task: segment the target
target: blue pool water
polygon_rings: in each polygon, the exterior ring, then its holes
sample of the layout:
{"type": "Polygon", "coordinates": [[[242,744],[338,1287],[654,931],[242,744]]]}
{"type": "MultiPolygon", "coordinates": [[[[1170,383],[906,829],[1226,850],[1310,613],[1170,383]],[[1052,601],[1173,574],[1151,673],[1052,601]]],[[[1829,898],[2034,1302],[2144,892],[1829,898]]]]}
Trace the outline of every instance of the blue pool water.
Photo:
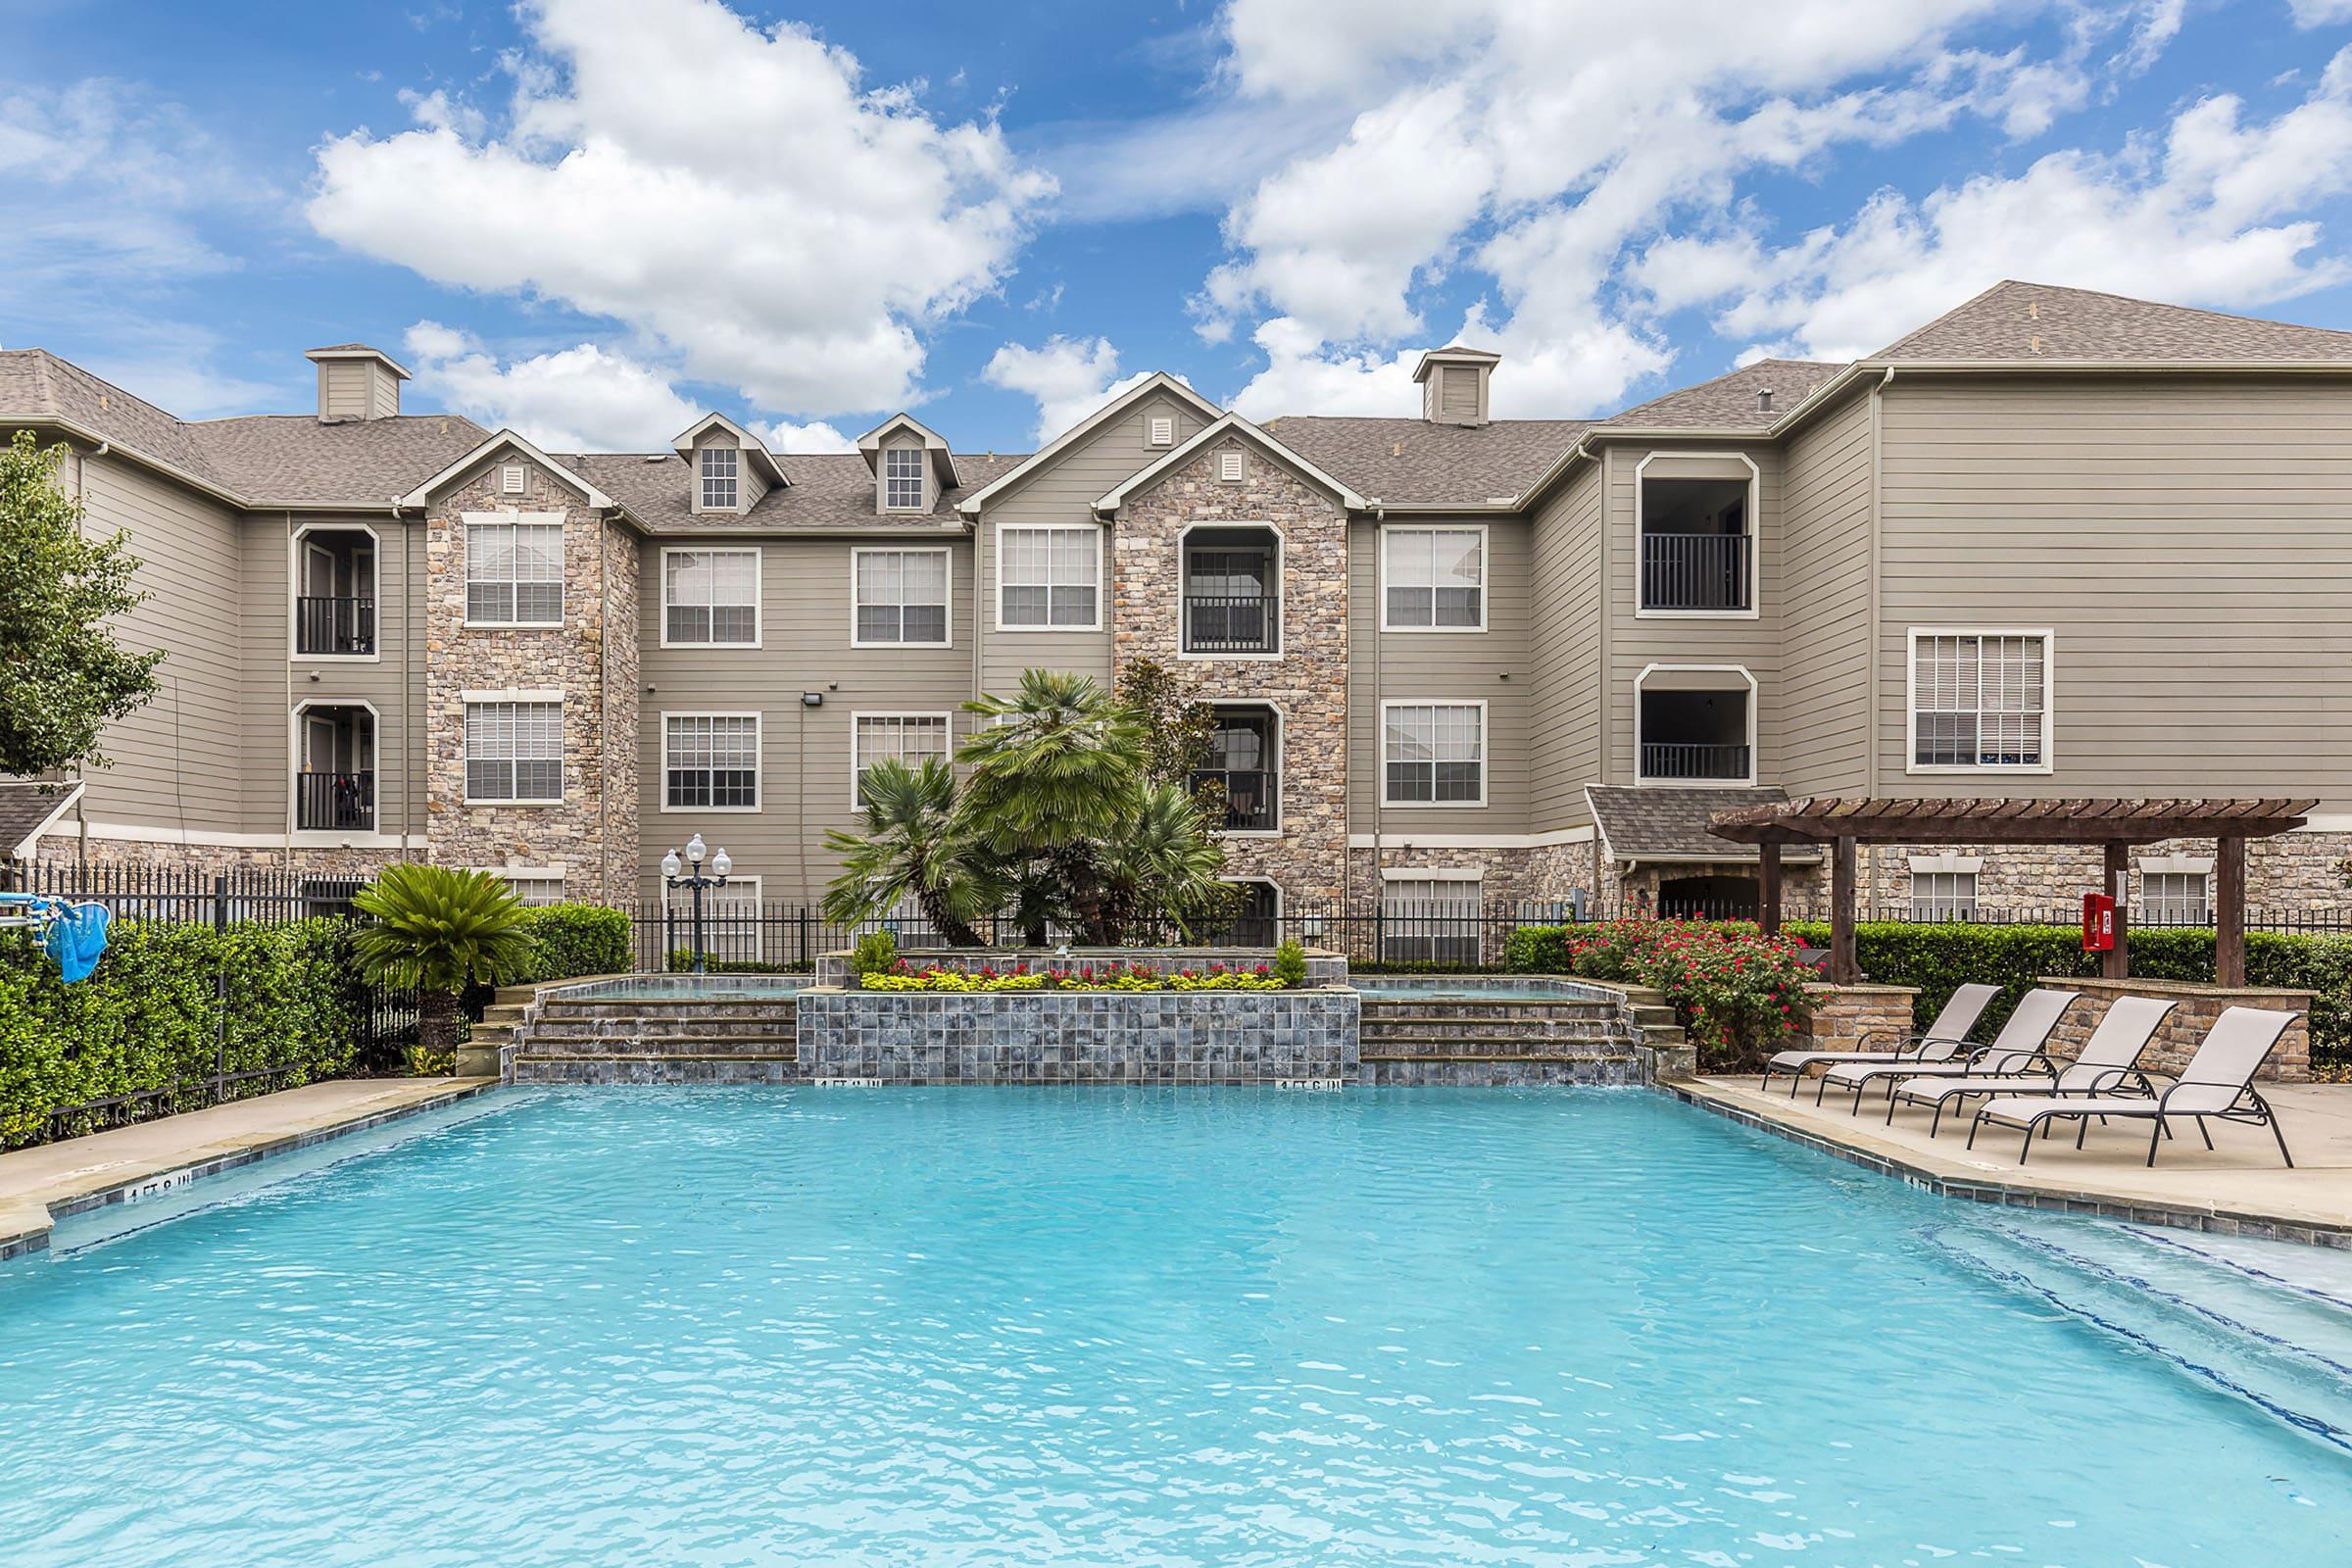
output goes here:
{"type": "Polygon", "coordinates": [[[813,984],[810,976],[730,975],[635,976],[590,982],[563,988],[551,994],[571,1001],[693,1000],[713,1001],[764,1001],[791,997],[813,984]]]}
{"type": "Polygon", "coordinates": [[[35,1565],[1506,1564],[2341,1564],[2352,1529],[2352,1455],[2344,1448],[2343,1295],[2328,1277],[2273,1278],[2283,1253],[2078,1222],[2026,1224],[1921,1194],[1642,1092],[1391,1091],[1387,1093],[971,1091],[518,1091],[496,1110],[333,1165],[226,1187],[213,1204],[110,1240],[68,1226],[57,1254],[0,1266],[0,1560],[35,1565]]]}

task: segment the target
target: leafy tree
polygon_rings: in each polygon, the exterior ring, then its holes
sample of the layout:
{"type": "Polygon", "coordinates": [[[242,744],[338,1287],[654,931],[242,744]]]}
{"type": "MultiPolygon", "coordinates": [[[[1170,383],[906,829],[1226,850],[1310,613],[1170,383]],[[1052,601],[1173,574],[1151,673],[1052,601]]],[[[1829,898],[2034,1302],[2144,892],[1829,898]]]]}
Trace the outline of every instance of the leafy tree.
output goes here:
{"type": "Polygon", "coordinates": [[[1178,782],[1152,784],[1139,792],[1132,816],[1119,833],[1103,844],[1100,872],[1111,922],[1126,931],[1157,916],[1171,920],[1189,938],[1226,923],[1238,891],[1218,878],[1226,858],[1209,833],[1203,809],[1178,782]]]}
{"type": "Polygon", "coordinates": [[[1139,714],[1145,726],[1144,773],[1149,783],[1187,785],[1192,771],[1206,764],[1216,721],[1212,704],[1188,698],[1166,667],[1147,658],[1129,662],[1114,684],[1113,698],[1139,714]]]}
{"type": "Polygon", "coordinates": [[[127,551],[122,534],[88,540],[81,534],[82,504],[66,493],[56,479],[67,449],[61,444],[42,450],[29,430],[20,430],[0,456],[0,774],[36,775],[67,768],[107,765],[98,744],[104,726],[130,713],[154,695],[162,653],[130,654],[117,642],[106,622],[146,598],[131,583],[141,562],[127,551]]]}
{"type": "Polygon", "coordinates": [[[827,832],[825,844],[842,857],[843,869],[826,891],[823,906],[827,919],[850,925],[882,916],[909,896],[951,946],[979,946],[981,938],[970,922],[992,911],[1003,891],[957,805],[954,770],[942,760],[928,760],[915,770],[896,760],[877,763],[862,774],[863,833],[827,832]]]}
{"type": "Polygon", "coordinates": [[[355,906],[376,922],[359,931],[354,950],[364,975],[372,982],[416,989],[419,1004],[419,1049],[431,1055],[454,1054],[458,1043],[457,1010],[461,993],[471,983],[496,985],[529,969],[539,956],[526,909],[503,881],[489,873],[404,861],[385,867],[375,882],[356,895],[355,906]]]}

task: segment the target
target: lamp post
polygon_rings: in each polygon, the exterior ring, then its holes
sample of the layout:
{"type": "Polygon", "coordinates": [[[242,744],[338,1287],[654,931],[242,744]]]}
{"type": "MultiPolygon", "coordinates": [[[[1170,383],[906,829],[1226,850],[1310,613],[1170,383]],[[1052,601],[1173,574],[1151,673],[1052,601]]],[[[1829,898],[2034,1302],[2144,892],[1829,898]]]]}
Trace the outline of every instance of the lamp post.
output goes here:
{"type": "Polygon", "coordinates": [[[705,973],[704,890],[726,886],[732,866],[731,858],[721,846],[710,858],[710,874],[705,875],[702,868],[708,850],[699,832],[692,836],[684,849],[684,864],[677,850],[667,852],[661,862],[661,869],[668,889],[689,888],[692,894],[693,973],[705,973]]]}

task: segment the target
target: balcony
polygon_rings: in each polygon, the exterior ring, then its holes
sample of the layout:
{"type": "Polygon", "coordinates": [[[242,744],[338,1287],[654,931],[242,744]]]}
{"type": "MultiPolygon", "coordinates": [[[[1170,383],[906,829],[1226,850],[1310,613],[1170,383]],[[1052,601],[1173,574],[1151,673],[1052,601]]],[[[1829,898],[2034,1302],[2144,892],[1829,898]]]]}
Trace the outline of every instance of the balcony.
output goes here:
{"type": "Polygon", "coordinates": [[[296,775],[296,825],[299,830],[332,832],[373,832],[375,824],[375,779],[372,771],[345,772],[305,770],[296,775]]]}
{"type": "Polygon", "coordinates": [[[1743,744],[1644,743],[1641,749],[1641,777],[1653,780],[1746,782],[1750,775],[1750,748],[1743,744]]]}
{"type": "Polygon", "coordinates": [[[375,654],[375,605],[372,597],[305,596],[296,600],[297,627],[296,652],[305,657],[364,657],[375,654]]]}
{"type": "Polygon", "coordinates": [[[1184,650],[1188,653],[1226,654],[1273,653],[1279,650],[1279,599],[1269,595],[1231,596],[1186,594],[1184,601],[1184,650]]]}
{"type": "Polygon", "coordinates": [[[1226,803],[1225,816],[1219,830],[1227,832],[1270,832],[1279,827],[1278,800],[1279,786],[1278,776],[1269,770],[1215,768],[1193,769],[1188,779],[1194,791],[1212,781],[1222,787],[1226,803]]]}
{"type": "Polygon", "coordinates": [[[1642,609],[1646,611],[1740,612],[1753,609],[1749,588],[1751,539],[1745,534],[1714,533],[1685,533],[1654,531],[1642,536],[1642,609]]]}

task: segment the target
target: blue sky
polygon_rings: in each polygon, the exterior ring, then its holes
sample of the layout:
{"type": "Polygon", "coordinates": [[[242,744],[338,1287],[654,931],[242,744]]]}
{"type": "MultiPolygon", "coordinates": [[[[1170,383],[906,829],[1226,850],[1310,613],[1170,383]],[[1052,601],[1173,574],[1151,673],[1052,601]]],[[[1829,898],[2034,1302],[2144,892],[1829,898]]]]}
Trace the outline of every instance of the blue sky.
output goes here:
{"type": "Polygon", "coordinates": [[[1869,351],[2005,274],[2352,328],[2352,0],[2153,0],[2097,6],[2014,0],[1805,0],[1609,6],[1562,0],[1236,0],[1208,3],[758,7],[708,0],[549,0],[348,7],[14,0],[0,97],[0,345],[50,347],[189,416],[305,406],[304,347],[361,338],[416,370],[410,409],[452,408],[565,447],[656,448],[707,407],[746,418],[790,450],[826,450],[906,406],[965,449],[1024,450],[1131,377],[1164,368],[1246,413],[1408,413],[1412,353],[1459,336],[1499,350],[1498,414],[1601,414],[1766,352],[1836,359],[1869,351]]]}

